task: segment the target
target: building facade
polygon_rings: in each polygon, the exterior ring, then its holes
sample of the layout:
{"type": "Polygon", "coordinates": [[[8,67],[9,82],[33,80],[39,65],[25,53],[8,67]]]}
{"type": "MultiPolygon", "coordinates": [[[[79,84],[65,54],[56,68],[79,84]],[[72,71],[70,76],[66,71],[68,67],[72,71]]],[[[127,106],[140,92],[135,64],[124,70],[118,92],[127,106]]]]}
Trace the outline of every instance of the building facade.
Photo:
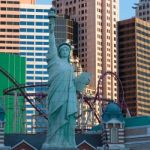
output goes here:
{"type": "Polygon", "coordinates": [[[0,3],[0,36],[0,52],[4,52],[19,53],[19,2],[20,4],[19,0],[10,1],[6,0],[1,0],[0,3]]]}
{"type": "Polygon", "coordinates": [[[0,52],[15,53],[19,53],[19,23],[20,21],[19,16],[19,12],[20,4],[23,3],[34,4],[35,2],[35,0],[0,0],[0,52]]]}
{"type": "Polygon", "coordinates": [[[0,53],[0,69],[1,67],[0,74],[1,83],[0,88],[0,104],[4,109],[6,113],[5,114],[5,122],[6,120],[5,129],[5,133],[24,133],[25,131],[25,106],[24,97],[22,96],[17,96],[18,90],[15,91],[14,89],[11,94],[5,95],[3,94],[3,90],[15,86],[11,80],[10,79],[9,76],[11,77],[19,84],[24,84],[25,82],[25,66],[26,68],[25,62],[25,58],[19,56],[14,54],[2,53],[0,53]],[[6,72],[10,75],[8,76],[5,74],[1,72],[6,72]]]}
{"type": "MultiPolygon", "coordinates": [[[[51,6],[41,5],[21,4],[20,7],[20,55],[26,58],[26,84],[28,85],[32,85],[46,83],[48,79],[47,69],[46,56],[47,51],[49,47],[49,43],[48,22],[48,11],[50,7],[51,6]]],[[[36,117],[37,113],[33,107],[31,106],[29,102],[26,102],[26,124],[27,132],[35,132],[36,128],[36,117]]],[[[36,101],[36,98],[35,93],[39,93],[46,92],[46,91],[45,87],[40,87],[42,86],[36,87],[33,86],[26,89],[26,93],[33,95],[31,97],[33,104],[37,106],[35,107],[41,107],[45,112],[46,107],[40,106],[41,102],[41,106],[43,100],[39,103],[36,101]]]]}
{"type": "MultiPolygon", "coordinates": [[[[124,97],[130,112],[132,116],[146,115],[150,115],[149,106],[150,108],[150,102],[149,98],[150,94],[150,78],[149,80],[150,72],[150,62],[149,64],[150,54],[149,50],[150,46],[149,42],[150,28],[150,23],[137,18],[133,18],[128,20],[120,21],[118,24],[118,28],[119,50],[119,76],[122,82],[123,87],[124,91],[124,97]]],[[[120,97],[123,97],[122,92],[120,87],[120,97]]]]}
{"type": "MultiPolygon", "coordinates": [[[[98,80],[103,73],[109,71],[117,73],[117,31],[118,10],[118,6],[119,0],[112,1],[106,0],[105,1],[101,0],[53,0],[53,4],[56,8],[58,14],[66,14],[72,19],[78,22],[78,55],[80,59],[80,63],[82,64],[83,71],[91,72],[92,76],[92,80],[90,83],[90,88],[96,90],[98,80]]],[[[103,83],[102,98],[108,98],[117,99],[117,88],[116,81],[110,75],[104,79],[103,83]]]]}
{"type": "MultiPolygon", "coordinates": [[[[27,85],[35,84],[35,85],[39,84],[46,83],[48,79],[47,66],[46,55],[49,48],[49,27],[48,12],[51,6],[47,5],[27,5],[24,4],[20,5],[20,52],[21,56],[25,56],[27,65],[26,70],[26,81],[27,85]]],[[[74,43],[74,35],[73,37],[74,27],[75,23],[71,20],[68,19],[63,16],[58,16],[56,20],[56,26],[55,33],[57,46],[62,43],[64,42],[68,39],[73,45],[74,43]]],[[[41,126],[45,120],[43,117],[38,116],[38,115],[28,102],[27,103],[26,107],[27,115],[27,132],[39,132],[40,129],[37,129],[37,126],[41,126]],[[40,124],[36,125],[37,121],[37,120],[40,124]],[[39,118],[41,121],[39,122],[39,118]]],[[[27,93],[42,93],[47,91],[48,90],[44,87],[34,87],[30,88],[27,88],[27,93]]],[[[45,112],[46,112],[46,102],[45,99],[42,107],[42,103],[43,102],[39,103],[35,99],[35,97],[31,97],[33,98],[33,102],[36,106],[40,108],[45,112]]],[[[46,124],[43,126],[46,127],[46,124]]]]}
{"type": "MultiPolygon", "coordinates": [[[[49,47],[49,43],[48,18],[48,12],[51,6],[52,5],[36,5],[35,0],[15,0],[11,1],[7,0],[0,0],[0,29],[1,33],[0,38],[0,52],[11,53],[17,53],[22,57],[26,57],[26,79],[24,83],[27,85],[32,85],[46,83],[48,78],[47,69],[46,54],[49,47]]],[[[77,48],[77,40],[73,33],[75,29],[76,23],[69,19],[64,16],[58,16],[56,22],[56,28],[55,32],[57,45],[63,42],[65,42],[68,38],[72,44],[77,48]]],[[[27,101],[26,103],[26,124],[27,132],[34,132],[39,129],[35,128],[37,127],[35,119],[39,117],[38,113],[35,110],[27,101]]],[[[37,87],[32,87],[26,88],[26,91],[32,100],[33,104],[45,112],[46,106],[45,100],[41,102],[37,102],[35,95],[38,94],[42,94],[46,92],[46,88],[41,86],[37,87]]],[[[41,118],[43,119],[43,115],[41,118]]]]}
{"type": "Polygon", "coordinates": [[[138,2],[135,7],[136,11],[136,17],[146,21],[150,21],[150,1],[148,0],[139,0],[139,4],[138,2]]]}

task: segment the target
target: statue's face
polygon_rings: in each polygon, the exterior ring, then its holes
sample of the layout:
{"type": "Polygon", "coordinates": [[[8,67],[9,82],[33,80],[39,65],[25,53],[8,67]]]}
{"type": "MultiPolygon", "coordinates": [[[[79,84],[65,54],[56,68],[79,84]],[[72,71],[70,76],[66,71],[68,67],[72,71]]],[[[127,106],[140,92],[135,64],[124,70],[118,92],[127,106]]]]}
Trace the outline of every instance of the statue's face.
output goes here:
{"type": "Polygon", "coordinates": [[[61,46],[59,52],[61,53],[59,53],[61,58],[68,58],[70,54],[70,47],[66,45],[62,45],[64,46],[61,46]]]}

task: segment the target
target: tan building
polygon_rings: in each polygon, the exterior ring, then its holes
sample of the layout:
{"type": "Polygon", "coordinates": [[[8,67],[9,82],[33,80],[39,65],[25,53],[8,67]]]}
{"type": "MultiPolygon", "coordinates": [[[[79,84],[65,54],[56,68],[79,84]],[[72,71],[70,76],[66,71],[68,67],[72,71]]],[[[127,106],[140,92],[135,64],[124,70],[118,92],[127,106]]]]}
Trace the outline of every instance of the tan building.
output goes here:
{"type": "Polygon", "coordinates": [[[21,3],[34,4],[35,2],[35,0],[0,0],[0,52],[4,52],[19,53],[19,21],[20,23],[19,16],[19,8],[21,3]]]}
{"type": "MultiPolygon", "coordinates": [[[[82,65],[83,70],[92,73],[92,80],[90,86],[92,89],[96,89],[98,80],[101,75],[107,71],[117,72],[117,38],[116,40],[117,32],[117,26],[116,26],[118,18],[118,0],[81,0],[53,0],[53,3],[56,8],[58,14],[65,14],[70,16],[70,18],[75,20],[79,23],[78,30],[78,49],[80,61],[82,65]]],[[[107,76],[103,84],[103,92],[102,94],[103,98],[110,98],[117,99],[117,87],[116,82],[113,77],[107,76]]]]}
{"type": "MultiPolygon", "coordinates": [[[[150,99],[149,101],[150,93],[150,50],[149,52],[150,46],[150,38],[149,40],[150,32],[150,23],[137,18],[131,18],[133,19],[123,20],[125,21],[120,21],[118,25],[119,51],[119,75],[123,85],[124,91],[125,101],[126,101],[131,114],[133,116],[138,115],[136,116],[143,115],[150,115],[150,99]]],[[[120,91],[120,97],[122,97],[122,91],[120,91]]]]}

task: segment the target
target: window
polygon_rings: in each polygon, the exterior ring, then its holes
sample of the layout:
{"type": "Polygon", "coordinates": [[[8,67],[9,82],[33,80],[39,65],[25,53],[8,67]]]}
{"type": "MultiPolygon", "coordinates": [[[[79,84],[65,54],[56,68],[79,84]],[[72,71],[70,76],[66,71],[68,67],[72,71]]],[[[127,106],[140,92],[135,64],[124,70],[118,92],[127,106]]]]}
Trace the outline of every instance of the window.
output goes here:
{"type": "Polygon", "coordinates": [[[114,127],[111,129],[111,143],[118,143],[118,129],[114,127]]]}

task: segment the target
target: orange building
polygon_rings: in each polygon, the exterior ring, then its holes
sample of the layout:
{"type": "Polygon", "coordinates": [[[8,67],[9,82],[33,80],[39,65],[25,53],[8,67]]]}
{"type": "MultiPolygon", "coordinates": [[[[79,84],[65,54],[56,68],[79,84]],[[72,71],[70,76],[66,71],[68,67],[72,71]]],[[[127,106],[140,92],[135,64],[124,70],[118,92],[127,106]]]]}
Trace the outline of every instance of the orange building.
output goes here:
{"type": "Polygon", "coordinates": [[[0,52],[13,53],[19,53],[19,21],[20,23],[19,16],[19,12],[20,4],[22,3],[31,4],[35,4],[35,0],[0,0],[0,52]]]}

